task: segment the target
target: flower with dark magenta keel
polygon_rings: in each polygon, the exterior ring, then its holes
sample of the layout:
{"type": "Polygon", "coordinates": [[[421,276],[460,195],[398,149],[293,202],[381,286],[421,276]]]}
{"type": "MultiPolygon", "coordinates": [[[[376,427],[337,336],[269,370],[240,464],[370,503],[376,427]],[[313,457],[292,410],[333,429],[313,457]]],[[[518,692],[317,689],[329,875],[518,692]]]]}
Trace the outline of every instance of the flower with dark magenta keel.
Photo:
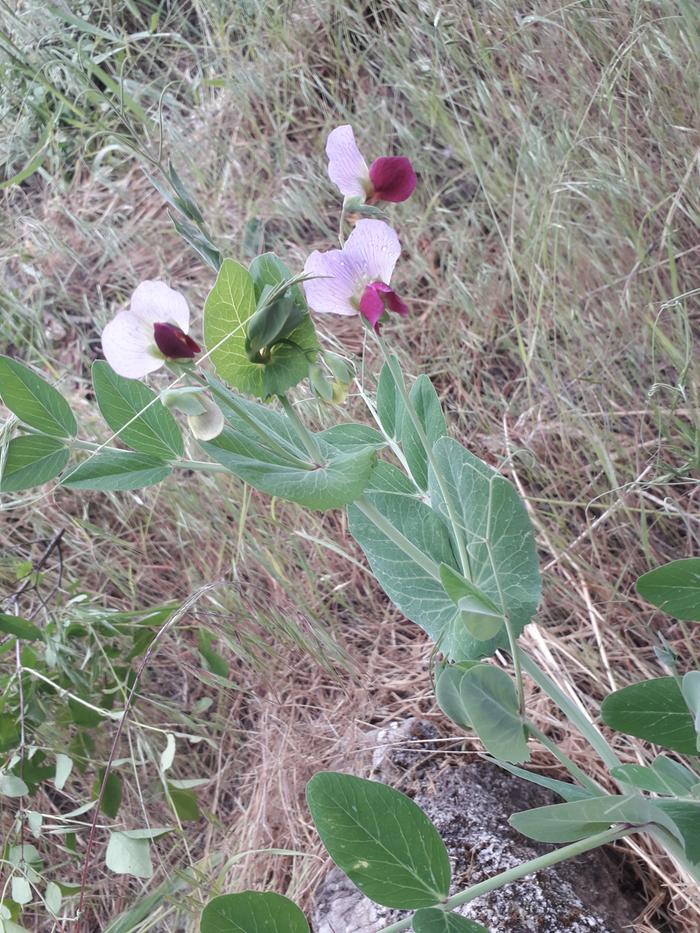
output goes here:
{"type": "Polygon", "coordinates": [[[342,249],[333,249],[325,252],[315,251],[307,258],[303,273],[313,277],[303,282],[309,307],[315,312],[351,315],[362,314],[376,331],[380,319],[386,310],[406,315],[409,309],[390,286],[390,279],[402,249],[396,232],[383,221],[371,219],[360,219],[342,249]]]}
{"type": "Polygon", "coordinates": [[[143,281],[132,294],[129,308],[117,314],[113,320],[107,324],[102,334],[102,347],[105,358],[115,372],[126,378],[140,378],[162,367],[167,359],[192,359],[200,350],[198,344],[188,335],[190,314],[185,297],[161,281],[143,281]]]}
{"type": "Polygon", "coordinates": [[[401,202],[410,197],[416,186],[417,178],[409,159],[405,157],[380,157],[373,161],[369,168],[357,146],[352,127],[348,125],[342,125],[332,131],[327,139],[326,152],[329,160],[328,169],[329,176],[345,197],[359,197],[363,201],[374,203],[378,201],[401,202]]]}

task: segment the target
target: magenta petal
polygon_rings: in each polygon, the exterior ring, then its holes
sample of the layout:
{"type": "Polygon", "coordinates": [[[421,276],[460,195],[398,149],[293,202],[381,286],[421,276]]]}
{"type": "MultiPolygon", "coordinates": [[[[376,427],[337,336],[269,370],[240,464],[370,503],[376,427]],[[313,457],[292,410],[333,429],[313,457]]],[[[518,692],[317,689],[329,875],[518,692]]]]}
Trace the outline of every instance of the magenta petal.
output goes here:
{"type": "Polygon", "coordinates": [[[393,289],[389,289],[386,298],[386,303],[389,309],[390,310],[402,316],[407,316],[409,312],[408,306],[406,304],[396,293],[393,289]]]}
{"type": "Polygon", "coordinates": [[[200,350],[199,345],[178,327],[171,324],[158,322],[153,325],[155,343],[164,356],[171,359],[192,359],[200,350]]]}
{"type": "Polygon", "coordinates": [[[384,303],[377,287],[384,283],[374,283],[369,285],[365,288],[359,303],[360,312],[370,324],[374,330],[377,328],[377,323],[384,313],[384,303]]]}
{"type": "Polygon", "coordinates": [[[405,157],[380,157],[373,162],[369,169],[369,176],[374,189],[374,197],[380,200],[392,202],[401,202],[409,198],[415,189],[417,182],[417,177],[409,159],[405,157]]]}

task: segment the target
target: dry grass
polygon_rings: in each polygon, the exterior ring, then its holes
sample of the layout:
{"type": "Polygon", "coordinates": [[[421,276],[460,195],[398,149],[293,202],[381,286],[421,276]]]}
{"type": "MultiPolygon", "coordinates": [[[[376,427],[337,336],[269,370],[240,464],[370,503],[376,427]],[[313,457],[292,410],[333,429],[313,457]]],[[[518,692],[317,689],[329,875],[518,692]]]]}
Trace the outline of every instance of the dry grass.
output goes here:
{"type": "MultiPolygon", "coordinates": [[[[206,211],[208,225],[225,252],[244,257],[261,247],[277,249],[298,269],[307,250],[332,243],[336,219],[335,198],[324,176],[322,148],[329,127],[351,119],[368,155],[398,150],[411,156],[421,175],[416,199],[394,212],[405,250],[398,280],[413,304],[411,321],[390,334],[411,373],[428,372],[449,411],[456,437],[514,479],[532,507],[544,567],[545,603],[526,645],[593,713],[606,691],[660,671],[654,651],[661,633],[688,664],[700,661],[690,630],[651,611],[633,594],[634,579],[658,562],[698,552],[697,417],[693,339],[697,327],[698,15],[694,3],[493,3],[221,4],[165,5],[155,34],[147,34],[149,14],[91,1],[80,14],[108,38],[48,15],[31,0],[3,14],[15,47],[2,102],[15,127],[5,146],[10,174],[24,166],[47,119],[57,119],[42,167],[21,186],[2,191],[6,221],[0,234],[5,338],[11,350],[48,368],[69,389],[87,432],[99,431],[89,398],[89,362],[99,354],[99,330],[141,278],[163,275],[200,307],[212,278],[171,229],[165,210],[129,146],[157,152],[161,115],[164,147],[206,211]],[[104,53],[103,66],[124,77],[124,107],[85,63],[104,53]],[[35,93],[39,73],[54,82],[54,91],[35,93]],[[81,113],[57,102],[56,87],[81,113]]],[[[360,561],[338,515],[313,517],[245,493],[235,481],[196,477],[137,494],[80,497],[58,490],[6,515],[9,555],[25,557],[52,528],[66,527],[68,576],[112,606],[130,608],[185,597],[207,581],[226,580],[166,642],[141,691],[138,718],[165,728],[207,695],[215,701],[192,725],[212,742],[190,747],[178,759],[179,776],[208,778],[199,794],[211,817],[187,829],[186,840],[193,863],[219,852],[234,865],[206,865],[190,905],[220,886],[268,886],[306,901],[324,866],[303,802],[303,783],[319,766],[351,765],[366,729],[417,713],[438,719],[428,676],[430,647],[419,631],[393,612],[366,572],[317,542],[330,541],[360,561]],[[201,624],[211,629],[231,663],[231,687],[202,672],[194,635],[201,624]]],[[[696,929],[700,907],[670,864],[642,853],[650,912],[634,929],[696,929]]],[[[117,885],[95,865],[90,896],[97,929],[145,889],[117,885]]],[[[533,707],[577,762],[597,768],[574,735],[564,735],[554,710],[533,695],[533,707]]],[[[157,882],[189,859],[182,838],[164,843],[157,882]]],[[[165,903],[140,929],[177,929],[179,905],[165,903]]],[[[128,783],[126,818],[141,826],[141,775],[128,783]]],[[[620,740],[619,753],[641,762],[645,750],[620,740]]],[[[335,336],[358,353],[362,343],[343,329],[335,336]]],[[[364,419],[359,399],[350,399],[350,413],[364,419]]],[[[369,384],[378,361],[366,359],[369,384]]]]}

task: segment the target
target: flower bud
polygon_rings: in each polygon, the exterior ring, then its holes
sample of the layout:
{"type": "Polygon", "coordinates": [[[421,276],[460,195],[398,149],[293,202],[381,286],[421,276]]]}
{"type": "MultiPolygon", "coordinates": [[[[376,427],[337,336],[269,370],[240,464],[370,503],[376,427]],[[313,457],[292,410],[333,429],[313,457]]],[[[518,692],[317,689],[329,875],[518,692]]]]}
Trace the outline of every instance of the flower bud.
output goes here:
{"type": "Polygon", "coordinates": [[[195,416],[204,414],[206,410],[201,397],[205,391],[203,387],[188,386],[176,388],[168,389],[163,390],[160,394],[161,403],[166,407],[180,411],[187,415],[191,415],[195,416]]]}
{"type": "Polygon", "coordinates": [[[193,434],[198,440],[207,441],[212,440],[220,434],[224,427],[224,417],[218,405],[207,395],[203,394],[199,399],[204,409],[203,414],[191,415],[187,418],[188,424],[193,434]]]}

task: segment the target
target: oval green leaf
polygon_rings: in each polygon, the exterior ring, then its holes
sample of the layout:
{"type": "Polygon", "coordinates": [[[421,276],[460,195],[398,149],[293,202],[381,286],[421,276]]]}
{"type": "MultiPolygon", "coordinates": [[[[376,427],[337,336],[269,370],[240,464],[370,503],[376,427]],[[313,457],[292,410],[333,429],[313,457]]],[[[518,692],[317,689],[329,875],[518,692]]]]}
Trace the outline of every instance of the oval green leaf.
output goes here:
{"type": "Polygon", "coordinates": [[[422,810],[405,795],[383,784],[336,772],[322,772],[315,775],[307,784],[307,800],[315,825],[324,844],[334,862],[367,897],[384,906],[407,909],[432,906],[448,894],[451,874],[449,858],[444,844],[436,829],[422,810]]]}
{"type": "Polygon", "coordinates": [[[645,574],[637,580],[636,589],[642,597],[675,618],[690,621],[700,621],[700,558],[687,558],[668,563],[645,574]]]}
{"type": "Polygon", "coordinates": [[[697,755],[696,736],[692,717],[677,681],[672,677],[662,677],[627,686],[606,697],[601,708],[602,720],[611,728],[687,755],[697,755]]]}
{"type": "Polygon", "coordinates": [[[43,638],[42,630],[31,622],[20,617],[3,613],[0,613],[0,632],[13,635],[20,639],[37,641],[43,638]]]}
{"type": "Polygon", "coordinates": [[[170,411],[162,405],[156,393],[138,380],[124,378],[115,373],[105,361],[96,361],[92,368],[92,379],[98,405],[107,424],[125,445],[137,451],[162,459],[180,458],[185,450],[178,425],[170,411]]]}
{"type": "Polygon", "coordinates": [[[150,856],[150,846],[147,838],[137,838],[133,834],[114,831],[110,833],[105,859],[107,867],[116,874],[124,874],[139,878],[150,879],[153,874],[153,868],[150,856]]]}
{"type": "Polygon", "coordinates": [[[685,852],[688,858],[693,864],[700,865],[700,802],[663,800],[656,802],[656,807],[671,819],[682,840],[685,852]]]}
{"type": "Polygon", "coordinates": [[[62,442],[53,438],[39,435],[22,435],[11,440],[8,446],[0,480],[0,492],[16,492],[44,484],[55,478],[65,467],[69,458],[69,452],[62,442]]]}
{"type": "Polygon", "coordinates": [[[412,919],[412,930],[416,933],[490,933],[487,929],[481,924],[452,912],[446,911],[439,908],[426,908],[417,911],[412,919]]]}
{"type": "Polygon", "coordinates": [[[85,460],[63,478],[62,485],[72,488],[105,491],[122,491],[146,487],[160,482],[170,474],[171,468],[160,459],[144,454],[127,451],[109,451],[105,450],[85,460]]]}
{"type": "Polygon", "coordinates": [[[539,842],[562,843],[575,841],[605,830],[614,824],[622,823],[640,826],[652,822],[657,822],[673,831],[671,821],[658,812],[651,801],[636,795],[622,796],[608,795],[536,808],[514,814],[508,820],[516,830],[539,842]]]}
{"type": "Polygon", "coordinates": [[[7,356],[0,356],[0,395],[6,406],[24,423],[46,434],[61,437],[73,437],[77,431],[77,424],[69,405],[57,390],[27,366],[7,356]]]}
{"type": "Polygon", "coordinates": [[[244,891],[239,893],[218,896],[214,898],[205,906],[200,919],[200,933],[309,933],[309,925],[303,913],[292,901],[281,895],[271,892],[244,891]]]}
{"type": "Polygon", "coordinates": [[[503,670],[487,664],[478,664],[463,673],[459,686],[461,700],[468,719],[487,751],[497,759],[515,763],[527,761],[530,757],[525,729],[519,712],[517,693],[510,676],[503,670]]]}

